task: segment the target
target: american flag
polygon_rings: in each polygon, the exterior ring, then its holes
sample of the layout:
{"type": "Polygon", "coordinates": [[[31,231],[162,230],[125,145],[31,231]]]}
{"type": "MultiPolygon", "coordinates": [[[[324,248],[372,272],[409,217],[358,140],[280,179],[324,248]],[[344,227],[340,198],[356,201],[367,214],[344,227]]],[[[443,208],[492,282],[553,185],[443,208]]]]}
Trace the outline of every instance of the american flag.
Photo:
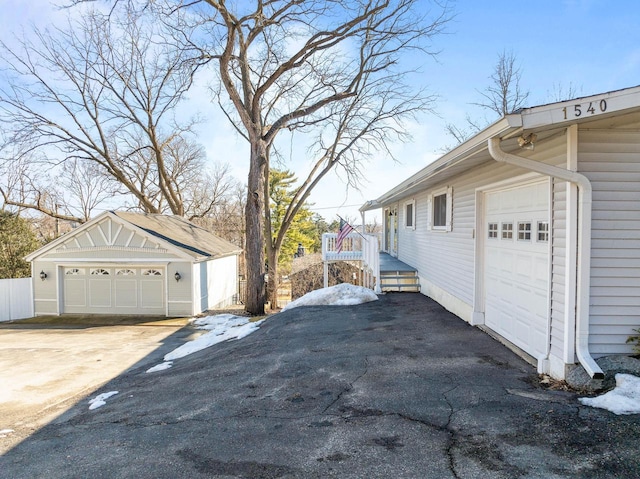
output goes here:
{"type": "Polygon", "coordinates": [[[350,232],[354,230],[352,226],[341,218],[340,219],[340,225],[338,234],[336,240],[336,252],[339,253],[341,252],[343,244],[343,240],[348,236],[350,232]]]}

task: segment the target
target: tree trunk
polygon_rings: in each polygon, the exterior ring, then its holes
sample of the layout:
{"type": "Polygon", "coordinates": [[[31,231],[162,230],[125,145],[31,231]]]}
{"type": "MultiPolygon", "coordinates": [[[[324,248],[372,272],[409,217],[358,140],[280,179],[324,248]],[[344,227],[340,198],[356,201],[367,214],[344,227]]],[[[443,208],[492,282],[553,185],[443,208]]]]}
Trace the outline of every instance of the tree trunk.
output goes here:
{"type": "Polygon", "coordinates": [[[264,200],[263,196],[265,172],[267,166],[266,155],[266,145],[263,140],[252,141],[251,151],[250,168],[248,179],[247,200],[245,209],[246,217],[246,236],[247,290],[245,308],[247,312],[253,315],[264,315],[265,309],[264,244],[264,200]]]}

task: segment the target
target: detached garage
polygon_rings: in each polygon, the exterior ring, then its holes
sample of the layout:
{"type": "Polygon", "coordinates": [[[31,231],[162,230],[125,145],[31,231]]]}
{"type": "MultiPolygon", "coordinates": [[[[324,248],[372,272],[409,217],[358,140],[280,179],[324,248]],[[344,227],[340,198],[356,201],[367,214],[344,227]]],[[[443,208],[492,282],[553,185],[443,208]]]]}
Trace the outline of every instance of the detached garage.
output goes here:
{"type": "Polygon", "coordinates": [[[229,306],[237,299],[238,257],[241,251],[237,246],[178,216],[108,211],[91,221],[39,249],[26,258],[32,265],[35,315],[58,314],[118,314],[180,316],[197,314],[205,310],[229,306]]]}

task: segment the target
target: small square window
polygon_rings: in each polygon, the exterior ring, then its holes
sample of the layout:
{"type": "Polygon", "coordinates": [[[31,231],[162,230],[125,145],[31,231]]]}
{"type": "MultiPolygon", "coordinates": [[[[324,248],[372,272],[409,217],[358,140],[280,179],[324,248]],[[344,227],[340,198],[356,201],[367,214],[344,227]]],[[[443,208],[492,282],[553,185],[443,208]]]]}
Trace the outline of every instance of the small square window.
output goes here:
{"type": "Polygon", "coordinates": [[[488,238],[498,238],[498,223],[489,223],[488,226],[488,238]]]}
{"type": "Polygon", "coordinates": [[[508,222],[510,223],[502,223],[502,239],[513,239],[513,223],[508,222]]]}
{"type": "Polygon", "coordinates": [[[518,240],[521,241],[531,241],[531,230],[532,226],[531,222],[518,222],[518,240]]]}
{"type": "Polygon", "coordinates": [[[540,242],[548,242],[549,240],[549,222],[545,221],[538,221],[537,224],[537,241],[540,242]]]}

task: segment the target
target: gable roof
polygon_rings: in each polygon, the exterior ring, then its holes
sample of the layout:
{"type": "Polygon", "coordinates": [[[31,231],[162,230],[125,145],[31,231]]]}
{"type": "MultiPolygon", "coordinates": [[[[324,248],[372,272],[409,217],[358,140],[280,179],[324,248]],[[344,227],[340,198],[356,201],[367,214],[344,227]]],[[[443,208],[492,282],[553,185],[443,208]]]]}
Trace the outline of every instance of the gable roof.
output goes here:
{"type": "Polygon", "coordinates": [[[238,254],[243,250],[232,243],[215,235],[209,231],[179,216],[170,215],[107,211],[70,232],[60,237],[25,257],[26,261],[32,261],[36,258],[60,246],[71,238],[77,237],[94,226],[110,220],[122,224],[146,237],[152,238],[158,243],[186,258],[190,258],[196,261],[212,259],[238,254]]]}
{"type": "Polygon", "coordinates": [[[241,253],[241,249],[232,243],[189,221],[182,217],[174,215],[150,214],[115,211],[110,212],[125,221],[138,227],[157,238],[164,240],[193,256],[207,256],[213,258],[241,253]]]}
{"type": "Polygon", "coordinates": [[[593,122],[604,125],[615,124],[614,118],[632,113],[637,114],[640,110],[640,86],[639,86],[553,103],[522,109],[515,113],[507,115],[500,119],[425,167],[376,199],[368,201],[358,209],[362,212],[378,209],[391,204],[409,195],[440,183],[457,174],[488,161],[494,161],[488,151],[488,139],[498,137],[505,141],[507,147],[517,148],[517,136],[536,132],[539,141],[559,129],[574,124],[593,122]]]}

